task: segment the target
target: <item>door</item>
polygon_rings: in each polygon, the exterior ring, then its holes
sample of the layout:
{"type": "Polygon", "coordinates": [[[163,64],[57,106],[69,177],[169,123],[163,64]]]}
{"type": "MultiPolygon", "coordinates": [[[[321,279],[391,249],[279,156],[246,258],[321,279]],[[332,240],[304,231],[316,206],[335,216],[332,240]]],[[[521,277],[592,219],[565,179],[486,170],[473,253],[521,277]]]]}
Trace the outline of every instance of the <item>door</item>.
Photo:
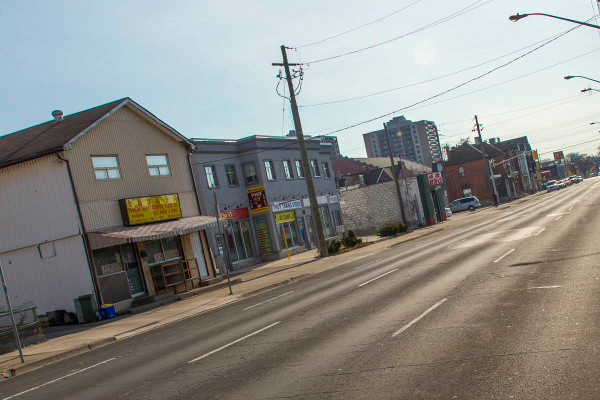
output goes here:
{"type": "Polygon", "coordinates": [[[131,296],[134,297],[139,296],[145,294],[145,290],[140,267],[135,256],[135,252],[132,243],[127,245],[123,245],[121,248],[123,259],[123,263],[125,268],[128,281],[130,288],[131,296]]]}

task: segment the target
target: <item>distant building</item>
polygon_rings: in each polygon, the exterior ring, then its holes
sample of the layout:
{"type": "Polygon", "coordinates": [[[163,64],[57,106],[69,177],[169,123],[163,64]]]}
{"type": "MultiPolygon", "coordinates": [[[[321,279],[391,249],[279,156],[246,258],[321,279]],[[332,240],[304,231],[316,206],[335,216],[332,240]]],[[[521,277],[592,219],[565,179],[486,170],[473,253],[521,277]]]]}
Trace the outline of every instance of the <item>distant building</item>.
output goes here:
{"type": "MultiPolygon", "coordinates": [[[[392,118],[387,124],[393,156],[411,160],[429,166],[442,160],[441,150],[437,128],[434,122],[430,121],[421,121],[413,122],[407,119],[403,116],[392,118]]],[[[386,135],[384,129],[364,134],[363,137],[368,158],[381,157],[389,157],[386,135]]]]}
{"type": "MultiPolygon", "coordinates": [[[[329,143],[332,145],[331,150],[330,158],[332,162],[336,160],[341,155],[339,147],[338,140],[336,136],[321,136],[320,139],[323,143],[329,143]]],[[[289,138],[293,138],[297,137],[295,130],[290,130],[287,136],[285,137],[289,138]]],[[[311,136],[305,135],[305,139],[311,138],[311,136]]]]}

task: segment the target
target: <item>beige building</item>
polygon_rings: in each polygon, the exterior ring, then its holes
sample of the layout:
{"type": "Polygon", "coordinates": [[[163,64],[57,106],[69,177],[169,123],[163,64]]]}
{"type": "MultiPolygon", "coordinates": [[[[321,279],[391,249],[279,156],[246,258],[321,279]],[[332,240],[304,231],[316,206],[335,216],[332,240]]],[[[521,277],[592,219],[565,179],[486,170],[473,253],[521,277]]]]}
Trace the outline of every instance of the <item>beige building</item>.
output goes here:
{"type": "Polygon", "coordinates": [[[137,298],[141,302],[157,294],[190,290],[216,274],[204,230],[217,225],[214,218],[201,215],[188,158],[195,145],[128,97],[113,102],[63,117],[61,112],[53,112],[54,120],[0,137],[0,258],[13,302],[17,304],[31,301],[38,306],[38,313],[60,309],[73,311],[73,299],[86,294],[95,294],[98,304],[114,304],[119,311],[127,309],[137,298]]]}

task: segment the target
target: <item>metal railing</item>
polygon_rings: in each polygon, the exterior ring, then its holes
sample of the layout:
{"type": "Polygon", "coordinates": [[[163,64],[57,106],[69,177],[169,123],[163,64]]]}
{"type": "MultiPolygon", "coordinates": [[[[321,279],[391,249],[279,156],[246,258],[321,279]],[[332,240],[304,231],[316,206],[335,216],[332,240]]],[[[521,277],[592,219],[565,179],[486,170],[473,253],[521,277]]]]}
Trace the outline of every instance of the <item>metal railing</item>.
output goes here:
{"type": "MultiPolygon", "coordinates": [[[[37,306],[31,302],[19,305],[13,308],[13,312],[15,320],[22,346],[38,343],[45,340],[40,323],[37,317],[36,312],[37,306]]],[[[0,355],[17,349],[15,342],[14,333],[10,314],[10,310],[6,307],[0,307],[0,355]]]]}

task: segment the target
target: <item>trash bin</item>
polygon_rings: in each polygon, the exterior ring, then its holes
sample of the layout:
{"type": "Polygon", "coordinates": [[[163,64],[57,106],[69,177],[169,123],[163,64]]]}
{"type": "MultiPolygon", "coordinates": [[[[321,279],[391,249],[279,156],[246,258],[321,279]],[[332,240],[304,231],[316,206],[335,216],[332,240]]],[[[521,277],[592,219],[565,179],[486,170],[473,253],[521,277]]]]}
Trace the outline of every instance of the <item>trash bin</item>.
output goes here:
{"type": "Polygon", "coordinates": [[[95,303],[93,294],[89,294],[87,295],[83,295],[73,300],[74,302],[76,312],[79,323],[87,323],[96,321],[96,316],[95,303]]]}
{"type": "Polygon", "coordinates": [[[114,305],[106,304],[103,305],[103,306],[99,308],[98,313],[99,311],[100,319],[104,320],[112,318],[116,316],[114,305]]]}

